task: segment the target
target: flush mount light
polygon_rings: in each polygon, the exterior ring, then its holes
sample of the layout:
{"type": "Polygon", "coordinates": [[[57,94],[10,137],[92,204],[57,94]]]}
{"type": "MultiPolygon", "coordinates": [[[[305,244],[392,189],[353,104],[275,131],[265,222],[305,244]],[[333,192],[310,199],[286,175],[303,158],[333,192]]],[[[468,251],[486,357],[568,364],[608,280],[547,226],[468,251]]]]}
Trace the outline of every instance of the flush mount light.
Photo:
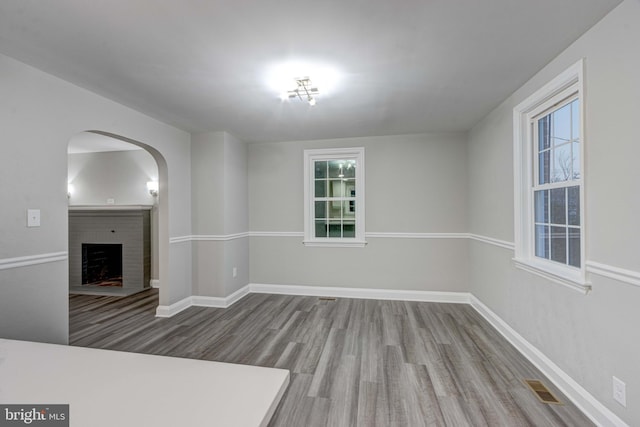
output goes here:
{"type": "Polygon", "coordinates": [[[340,81],[342,80],[342,74],[334,67],[324,63],[301,61],[287,62],[272,65],[267,71],[265,77],[265,81],[280,97],[284,101],[291,99],[299,99],[309,103],[314,106],[317,100],[317,96],[321,91],[323,99],[330,97],[335,91],[339,90],[340,81]]]}
{"type": "Polygon", "coordinates": [[[316,100],[313,96],[319,94],[319,89],[316,87],[314,87],[309,77],[302,77],[294,79],[296,84],[295,88],[286,92],[282,97],[284,99],[298,98],[301,100],[308,102],[310,106],[316,105],[316,100]]]}

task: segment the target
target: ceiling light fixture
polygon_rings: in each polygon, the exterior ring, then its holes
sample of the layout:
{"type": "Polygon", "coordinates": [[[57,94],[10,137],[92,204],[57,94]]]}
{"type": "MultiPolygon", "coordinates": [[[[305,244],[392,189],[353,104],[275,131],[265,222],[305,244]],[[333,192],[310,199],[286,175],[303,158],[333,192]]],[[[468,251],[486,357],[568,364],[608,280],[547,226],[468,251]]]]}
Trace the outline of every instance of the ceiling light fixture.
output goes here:
{"type": "Polygon", "coordinates": [[[307,101],[311,107],[312,106],[316,105],[316,100],[313,95],[318,95],[319,91],[317,87],[314,87],[309,77],[303,77],[299,78],[295,78],[296,88],[286,92],[286,96],[282,98],[299,98],[300,100],[307,101]]]}

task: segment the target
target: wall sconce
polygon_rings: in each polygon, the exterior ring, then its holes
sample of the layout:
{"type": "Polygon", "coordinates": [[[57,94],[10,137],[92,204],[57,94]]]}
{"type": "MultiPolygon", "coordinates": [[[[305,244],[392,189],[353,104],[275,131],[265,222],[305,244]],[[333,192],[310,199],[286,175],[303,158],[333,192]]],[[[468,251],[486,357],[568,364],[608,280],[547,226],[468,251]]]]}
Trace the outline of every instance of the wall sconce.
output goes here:
{"type": "Polygon", "coordinates": [[[72,184],[68,183],[68,187],[67,196],[69,199],[74,191],[74,188],[72,184]]]}
{"type": "Polygon", "coordinates": [[[157,197],[158,195],[158,188],[159,190],[158,182],[156,181],[150,181],[146,183],[148,191],[153,197],[157,197]]]}

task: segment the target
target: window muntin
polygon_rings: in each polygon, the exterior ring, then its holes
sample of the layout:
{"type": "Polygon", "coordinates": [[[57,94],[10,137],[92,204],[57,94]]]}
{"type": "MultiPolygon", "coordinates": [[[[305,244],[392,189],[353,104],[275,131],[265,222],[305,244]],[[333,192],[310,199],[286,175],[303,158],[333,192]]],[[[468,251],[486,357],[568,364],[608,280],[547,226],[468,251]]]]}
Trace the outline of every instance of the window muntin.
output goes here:
{"type": "Polygon", "coordinates": [[[578,268],[581,268],[581,242],[580,201],[581,172],[580,117],[580,98],[573,96],[532,119],[532,139],[535,152],[534,159],[533,199],[534,219],[534,253],[536,257],[578,268]]]}
{"type": "Polygon", "coordinates": [[[333,149],[305,150],[305,177],[306,181],[305,190],[305,244],[334,244],[360,246],[364,244],[364,196],[363,192],[364,184],[364,148],[354,148],[352,149],[333,149]]]}

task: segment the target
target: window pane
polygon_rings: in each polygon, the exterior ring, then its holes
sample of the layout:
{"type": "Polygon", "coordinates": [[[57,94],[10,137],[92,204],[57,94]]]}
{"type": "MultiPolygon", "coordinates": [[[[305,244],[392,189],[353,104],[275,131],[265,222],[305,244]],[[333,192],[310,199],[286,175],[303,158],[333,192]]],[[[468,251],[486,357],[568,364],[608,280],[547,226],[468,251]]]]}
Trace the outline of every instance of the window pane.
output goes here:
{"type": "MultiPolygon", "coordinates": [[[[570,140],[571,136],[571,104],[568,104],[563,107],[557,110],[552,113],[552,137],[562,139],[566,141],[570,140]]],[[[555,143],[559,142],[556,139],[555,143]]]]}
{"type": "Polygon", "coordinates": [[[354,219],[355,217],[355,203],[354,199],[349,201],[344,201],[343,204],[343,217],[349,219],[354,219]]]}
{"type": "Polygon", "coordinates": [[[536,256],[548,259],[549,257],[549,227],[542,225],[537,225],[535,228],[535,250],[536,256]]]}
{"type": "Polygon", "coordinates": [[[553,224],[566,224],[566,193],[565,188],[561,188],[557,189],[550,189],[550,222],[553,224]]]}
{"type": "Polygon", "coordinates": [[[547,115],[538,121],[538,151],[542,151],[550,147],[550,115],[547,115]]]}
{"type": "Polygon", "coordinates": [[[551,248],[550,259],[561,263],[566,264],[567,260],[566,254],[567,244],[567,232],[565,227],[555,227],[551,226],[551,248]]]}
{"type": "Polygon", "coordinates": [[[580,190],[579,186],[574,186],[567,189],[568,198],[567,202],[568,206],[568,224],[573,225],[580,226],[580,190]]]}
{"type": "Polygon", "coordinates": [[[343,181],[339,179],[340,180],[333,180],[329,181],[329,193],[328,197],[345,197],[344,191],[345,185],[343,181]]]}
{"type": "Polygon", "coordinates": [[[318,219],[322,219],[327,218],[326,211],[327,211],[326,206],[327,202],[323,201],[318,202],[317,200],[315,203],[315,218],[318,219]]]}
{"type": "Polygon", "coordinates": [[[572,139],[580,139],[580,124],[579,99],[575,99],[571,104],[572,110],[572,139]]]}
{"type": "Polygon", "coordinates": [[[355,191],[356,186],[355,179],[349,179],[345,181],[344,180],[345,190],[345,197],[350,197],[355,198],[356,196],[356,189],[355,191]]]}
{"type": "Polygon", "coordinates": [[[535,222],[540,223],[549,223],[549,190],[543,190],[541,191],[535,191],[535,222]]]}
{"type": "Polygon", "coordinates": [[[317,179],[322,178],[326,178],[327,174],[327,162],[325,161],[316,161],[315,164],[315,178],[317,179]]]}
{"type": "Polygon", "coordinates": [[[545,184],[550,182],[550,151],[548,150],[539,154],[539,172],[538,170],[539,178],[539,184],[545,184]]]}
{"type": "Polygon", "coordinates": [[[569,228],[569,261],[569,265],[576,267],[581,267],[580,238],[580,229],[573,228],[569,228]]]}
{"type": "Polygon", "coordinates": [[[579,141],[574,141],[572,144],[572,159],[573,163],[572,168],[573,166],[572,173],[572,179],[576,179],[576,180],[581,178],[581,166],[580,151],[581,147],[580,146],[579,141]]]}
{"type": "Polygon", "coordinates": [[[341,223],[332,221],[329,224],[329,234],[328,232],[329,237],[342,237],[341,234],[341,223]]]}
{"type": "Polygon", "coordinates": [[[349,160],[345,162],[345,166],[343,170],[345,179],[346,178],[355,178],[355,172],[356,164],[355,160],[349,160]]]}
{"type": "Polygon", "coordinates": [[[342,218],[342,206],[343,202],[341,201],[329,201],[328,204],[328,216],[329,218],[338,219],[342,218]]]}
{"type": "Polygon", "coordinates": [[[329,161],[329,178],[343,178],[346,167],[347,161],[343,160],[331,160],[333,161],[329,161]]]}
{"type": "Polygon", "coordinates": [[[315,196],[316,198],[321,197],[326,197],[326,189],[327,181],[322,180],[318,180],[316,181],[315,182],[315,196]]]}
{"type": "Polygon", "coordinates": [[[325,237],[327,237],[327,229],[326,222],[324,221],[316,221],[315,224],[315,236],[320,238],[325,237]]]}
{"type": "Polygon", "coordinates": [[[571,151],[571,144],[567,144],[557,147],[553,151],[553,175],[552,182],[560,182],[572,179],[572,169],[573,161],[571,151]]]}
{"type": "Polygon", "coordinates": [[[348,238],[354,238],[355,236],[355,222],[353,221],[345,221],[343,225],[343,237],[348,238]]]}

